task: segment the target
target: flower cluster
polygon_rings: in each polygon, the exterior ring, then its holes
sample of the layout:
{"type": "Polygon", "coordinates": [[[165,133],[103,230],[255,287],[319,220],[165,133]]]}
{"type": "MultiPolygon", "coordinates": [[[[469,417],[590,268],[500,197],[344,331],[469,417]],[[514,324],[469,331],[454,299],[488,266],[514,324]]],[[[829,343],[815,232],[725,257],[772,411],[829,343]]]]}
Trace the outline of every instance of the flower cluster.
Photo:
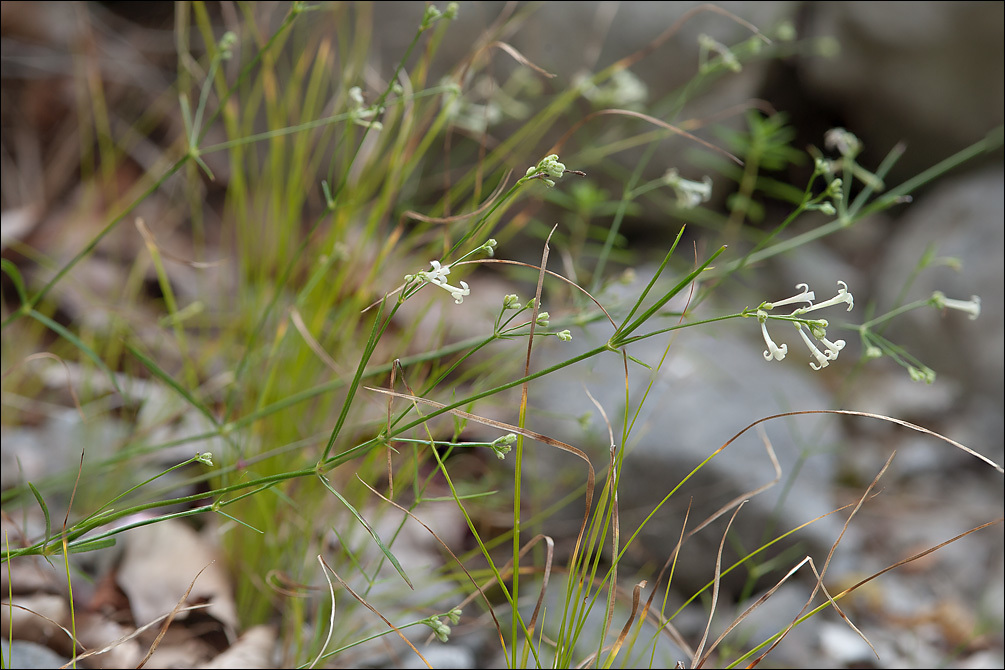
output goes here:
{"type": "Polygon", "coordinates": [[[809,363],[814,370],[820,370],[836,359],[846,344],[844,340],[829,341],[826,336],[827,320],[810,320],[798,318],[809,312],[841,304],[847,304],[847,312],[854,308],[854,298],[843,281],[838,281],[839,289],[835,297],[814,305],[815,293],[804,283],[796,286],[800,293],[780,301],[762,303],[753,314],[758,319],[767,348],[763,353],[765,360],[783,360],[788,352],[787,344],[777,345],[769,336],[766,324],[769,317],[768,312],[782,306],[804,303],[806,306],[798,307],[785,317],[773,317],[779,319],[792,321],[814,360],[809,363]]]}
{"type": "MultiPolygon", "coordinates": [[[[443,643],[448,643],[451,631],[450,626],[440,621],[439,616],[434,615],[422,622],[431,628],[438,639],[443,643]]],[[[459,622],[462,611],[460,608],[455,608],[446,614],[446,615],[451,624],[456,626],[459,622]]]]}
{"type": "Polygon", "coordinates": [[[555,186],[555,179],[561,178],[566,171],[566,166],[560,162],[557,154],[550,154],[541,160],[538,164],[527,169],[524,177],[531,178],[540,178],[547,186],[551,187],[555,186]]]}
{"type": "Polygon", "coordinates": [[[383,127],[381,122],[371,119],[377,114],[378,110],[375,106],[365,107],[361,87],[355,86],[349,89],[347,93],[349,100],[349,112],[351,120],[358,125],[380,131],[383,127]]]}
{"type": "Polygon", "coordinates": [[[511,445],[517,440],[516,435],[512,433],[507,433],[509,434],[500,437],[491,442],[489,446],[500,460],[504,460],[507,453],[511,452],[511,445]]]}

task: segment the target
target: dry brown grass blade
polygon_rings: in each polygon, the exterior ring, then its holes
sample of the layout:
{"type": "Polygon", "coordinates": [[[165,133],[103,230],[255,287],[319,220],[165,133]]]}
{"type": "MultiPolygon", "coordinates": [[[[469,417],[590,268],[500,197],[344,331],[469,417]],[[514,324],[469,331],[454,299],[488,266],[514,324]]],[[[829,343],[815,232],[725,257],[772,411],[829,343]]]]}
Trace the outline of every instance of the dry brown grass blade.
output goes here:
{"type": "Polygon", "coordinates": [[[691,119],[678,123],[681,128],[689,131],[693,131],[711,124],[716,123],[740,113],[752,109],[757,109],[767,116],[773,116],[777,114],[777,110],[772,106],[770,102],[756,98],[752,98],[719,111],[706,117],[699,119],[691,119]]]}
{"type": "Polygon", "coordinates": [[[461,569],[471,582],[475,588],[477,593],[480,594],[485,602],[487,610],[492,618],[501,642],[503,639],[503,634],[501,629],[501,625],[496,616],[491,602],[478,585],[475,579],[448,545],[426,524],[409,510],[390,499],[376,490],[367,483],[358,477],[363,484],[365,486],[375,494],[410,517],[428,531],[444,549],[461,569]]]}
{"type": "Polygon", "coordinates": [[[340,370],[337,364],[308,330],[299,312],[295,307],[290,307],[289,312],[290,318],[296,329],[313,353],[324,362],[326,366],[338,375],[343,376],[349,376],[342,370],[340,370]]]}
{"type": "Polygon", "coordinates": [[[148,650],[146,654],[136,666],[137,670],[143,668],[156,650],[178,613],[184,609],[183,605],[194,587],[195,583],[202,574],[212,563],[208,564],[199,571],[190,583],[187,589],[177,603],[172,611],[167,616],[160,631],[148,650]]]}
{"type": "MultiPolygon", "coordinates": [[[[957,541],[970,534],[993,525],[999,524],[1005,521],[1005,517],[999,517],[998,519],[981,524],[937,545],[897,562],[862,580],[832,597],[828,596],[828,600],[831,605],[871,581],[888,572],[906,564],[922,558],[953,542],[957,541]]],[[[745,667],[751,668],[756,667],[763,655],[745,667]]],[[[801,618],[804,619],[813,614],[813,612],[801,618]]]]}
{"type": "Polygon", "coordinates": [[[776,455],[770,441],[759,425],[760,434],[765,447],[774,469],[775,473],[775,478],[771,481],[750,491],[744,493],[731,500],[703,521],[688,533],[687,537],[689,538],[716,520],[726,512],[742,502],[762,493],[776,485],[780,481],[782,474],[782,470],[776,455]]]}
{"type": "Polygon", "coordinates": [[[401,217],[429,223],[453,223],[480,214],[489,208],[504,190],[513,171],[509,170],[494,190],[485,201],[485,202],[476,209],[467,213],[444,217],[431,217],[412,210],[406,211],[401,217]]]}
{"type": "MultiPolygon", "coordinates": [[[[617,324],[600,302],[585,289],[584,289],[575,282],[560,274],[545,269],[545,274],[560,280],[573,287],[588,297],[604,314],[615,328],[617,328],[617,324]]],[[[493,263],[513,265],[519,266],[534,270],[541,270],[540,266],[536,266],[524,262],[505,259],[484,259],[480,260],[461,261],[455,265],[463,265],[473,263],[482,263],[489,264],[493,263]]]]}
{"type": "Polygon", "coordinates": [[[739,165],[743,165],[743,161],[731,153],[709,142],[698,137],[674,124],[669,123],[657,118],[643,113],[625,109],[604,109],[590,113],[578,121],[549,149],[547,153],[560,153],[562,148],[571,136],[590,120],[602,116],[614,115],[634,117],[675,133],[693,141],[712,151],[720,154],[739,165]]]}
{"type": "Polygon", "coordinates": [[[632,610],[616,641],[612,645],[608,653],[608,659],[613,660],[617,655],[625,642],[637,613],[640,600],[641,590],[647,586],[646,580],[643,580],[634,586],[633,593],[632,610]]]}
{"type": "Polygon", "coordinates": [[[729,633],[756,609],[765,602],[792,576],[804,565],[808,563],[812,566],[813,562],[811,556],[806,556],[784,576],[770,589],[761,596],[733,621],[708,649],[695,667],[701,667],[708,659],[714,650],[729,633]]]}
{"type": "MultiPolygon", "coordinates": [[[[669,569],[670,573],[667,584],[667,597],[672,582],[673,572],[685,537],[684,535],[691,509],[692,499],[689,503],[686,511],[678,543],[671,555],[664,564],[643,610],[642,617],[647,619],[657,591],[657,587],[669,569]]],[[[686,641],[669,620],[664,621],[662,609],[658,614],[657,620],[658,630],[665,630],[675,644],[688,655],[694,657],[694,652],[689,646],[686,641]]]]}
{"type": "MultiPolygon", "coordinates": [[[[108,652],[114,648],[130,640],[136,638],[151,628],[159,624],[168,617],[174,615],[174,611],[160,616],[147,624],[136,629],[129,633],[118,638],[99,649],[93,649],[76,656],[69,662],[60,668],[66,668],[71,666],[77,662],[86,658],[108,652]]],[[[179,612],[184,612],[195,611],[208,608],[210,603],[201,603],[180,608],[179,612]]],[[[59,627],[72,639],[71,632],[50,619],[36,613],[32,612],[37,615],[59,627]]],[[[32,611],[17,605],[13,605],[27,611],[32,611]]],[[[2,606],[7,607],[6,602],[2,606]]]]}
{"type": "Polygon", "coordinates": [[[506,42],[498,41],[494,41],[486,46],[485,50],[492,48],[497,48],[503,50],[515,60],[522,65],[529,67],[543,76],[550,78],[554,78],[557,74],[551,73],[536,65],[524,56],[516,49],[506,42]]]}
{"type": "Polygon", "coordinates": [[[996,524],[1000,524],[1005,521],[1005,517],[1000,517],[992,521],[985,522],[935,546],[897,562],[870,576],[860,581],[834,596],[834,600],[838,600],[854,591],[869,582],[888,572],[901,566],[924,557],[970,534],[996,524]]]}
{"type": "MultiPolygon", "coordinates": [[[[611,501],[612,551],[612,556],[618,556],[620,549],[620,522],[617,492],[617,483],[618,477],[616,465],[616,449],[612,425],[603,407],[592,395],[589,390],[584,388],[587,395],[592,403],[599,411],[609,433],[609,452],[610,458],[608,474],[609,494],[611,501]]],[[[618,576],[618,564],[616,560],[610,570],[611,579],[609,588],[608,609],[603,628],[602,638],[606,638],[608,627],[613,618],[618,576]]],[[[622,356],[625,369],[625,389],[627,398],[629,389],[628,384],[627,353],[622,349],[622,356]]]]}
{"type": "Polygon", "coordinates": [[[952,439],[924,427],[896,418],[878,414],[849,410],[803,410],[783,413],[762,418],[746,427],[731,439],[723,448],[740,436],[744,432],[754,426],[765,421],[777,418],[807,414],[830,414],[865,417],[877,419],[893,423],[937,438],[977,458],[996,469],[1000,473],[1005,474],[1005,468],[976,451],[952,439]]]}
{"type": "Polygon", "coordinates": [[[320,588],[295,581],[285,573],[275,569],[268,570],[268,572],[263,583],[278,594],[291,598],[303,598],[308,596],[310,592],[318,590],[320,588]]]}
{"type": "Polygon", "coordinates": [[[840,608],[823,585],[822,580],[830,561],[852,520],[888,468],[893,458],[893,453],[863,494],[845,522],[841,532],[831,548],[822,571],[818,572],[811,557],[807,556],[787,573],[777,584],[764,594],[735,619],[711,646],[701,660],[703,664],[720,642],[741,622],[770,597],[784,583],[807,562],[817,578],[817,583],[803,608],[773,644],[759,657],[751,663],[751,667],[755,666],[774,649],[797,623],[799,619],[811,604],[818,588],[822,589],[830,604],[853,630],[877,653],[870,641],[850,620],[840,608]]]}
{"type": "Polygon", "coordinates": [[[141,217],[137,217],[135,221],[135,226],[143,238],[146,245],[150,248],[155,248],[161,256],[176,263],[198,269],[204,269],[217,267],[227,262],[222,259],[217,261],[209,262],[193,261],[179,257],[167,251],[161,246],[157,242],[155,237],[141,217]]]}
{"type": "Polygon", "coordinates": [[[670,27],[641,49],[620,60],[616,65],[620,69],[626,68],[648,56],[674,35],[685,23],[698,14],[705,12],[712,12],[728,18],[745,27],[764,42],[770,44],[771,40],[761,33],[756,26],[732,13],[714,4],[706,3],[693,8],[686,12],[673,23],[670,27]]]}
{"type": "Polygon", "coordinates": [[[811,566],[817,576],[817,581],[805,605],[779,637],[759,658],[754,660],[754,666],[764,657],[773,650],[797,623],[799,619],[812,604],[818,589],[822,590],[832,606],[841,617],[870,647],[879,660],[879,655],[875,648],[865,635],[856,627],[841,609],[827,591],[823,584],[823,578],[827,571],[832,558],[852,521],[890,466],[892,462],[896,452],[893,452],[861,496],[858,502],[847,518],[838,537],[830,549],[821,570],[818,574],[811,560],[811,566]]]}
{"type": "MultiPolygon", "coordinates": [[[[535,608],[529,621],[527,627],[528,633],[532,634],[536,625],[537,621],[549,583],[554,560],[554,540],[549,536],[539,535],[532,539],[533,543],[543,539],[547,546],[545,563],[541,586],[535,608]]],[[[521,552],[521,556],[525,552],[521,552]]]]}
{"type": "Polygon", "coordinates": [[[333,569],[319,554],[319,559],[324,566],[355,599],[376,615],[404,641],[422,661],[428,668],[433,669],[428,661],[398,628],[393,624],[382,614],[354,591],[333,569]]]}
{"type": "MultiPolygon", "coordinates": [[[[532,631],[542,604],[552,569],[554,544],[553,539],[539,533],[523,545],[517,555],[518,559],[523,557],[528,551],[540,541],[544,540],[548,545],[547,562],[545,568],[545,574],[535,610],[528,626],[528,631],[532,631]]],[[[469,595],[457,606],[463,608],[472,602],[477,595],[481,595],[486,600],[485,590],[497,581],[494,576],[481,585],[476,587],[477,592],[469,595]]],[[[513,559],[509,559],[499,571],[499,578],[504,581],[513,574],[513,559]]],[[[501,648],[505,650],[505,646],[500,625],[491,607],[488,608],[499,630],[501,648]]],[[[520,568],[521,574],[536,574],[540,569],[533,567],[520,568]]]]}
{"type": "Polygon", "coordinates": [[[722,554],[726,538],[734,520],[745,503],[745,500],[734,512],[723,532],[716,558],[713,585],[713,590],[708,619],[706,626],[701,639],[696,649],[692,662],[693,667],[697,668],[702,667],[698,664],[698,660],[702,655],[702,651],[706,642],[716,608],[720,584],[722,554]]]}
{"type": "Polygon", "coordinates": [[[68,365],[64,359],[53,353],[49,352],[40,352],[26,356],[21,362],[14,365],[9,369],[3,373],[2,377],[6,377],[19,367],[31,361],[46,358],[55,360],[61,364],[66,373],[67,383],[66,382],[67,389],[70,394],[76,409],[83,422],[87,422],[87,418],[83,411],[82,407],[72,382],[73,376],[68,365]]]}

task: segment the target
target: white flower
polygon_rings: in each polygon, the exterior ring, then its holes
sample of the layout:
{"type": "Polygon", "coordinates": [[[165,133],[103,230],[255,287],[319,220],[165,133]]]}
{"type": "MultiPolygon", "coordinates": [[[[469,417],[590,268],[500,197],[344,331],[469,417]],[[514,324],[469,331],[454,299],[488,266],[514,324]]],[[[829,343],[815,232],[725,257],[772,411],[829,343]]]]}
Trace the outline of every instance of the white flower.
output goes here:
{"type": "Polygon", "coordinates": [[[798,302],[804,302],[811,306],[815,296],[815,292],[809,290],[809,287],[807,283],[796,284],[796,288],[802,290],[799,294],[783,300],[774,302],[766,302],[761,304],[761,309],[766,310],[770,310],[782,306],[798,302]]]}
{"type": "Polygon", "coordinates": [[[503,304],[503,309],[507,310],[514,309],[520,309],[521,307],[519,296],[515,294],[509,294],[504,297],[503,304]]]}
{"type": "Polygon", "coordinates": [[[662,178],[663,182],[674,190],[679,206],[684,209],[692,209],[702,203],[711,199],[712,179],[706,175],[701,182],[692,181],[681,178],[675,168],[669,168],[662,178]]]}
{"type": "Polygon", "coordinates": [[[768,349],[762,353],[766,361],[775,360],[783,360],[787,352],[787,344],[782,343],[781,347],[777,346],[769,336],[766,326],[767,314],[760,309],[757,316],[761,324],[762,333],[768,349]]]}
{"type": "MultiPolygon", "coordinates": [[[[810,361],[810,366],[815,370],[819,370],[827,366],[832,358],[819,350],[806,332],[805,324],[797,323],[796,327],[805,343],[816,361],[816,363],[810,361]]],[[[837,357],[835,352],[834,358],[837,357]]]]}
{"type": "Polygon", "coordinates": [[[938,309],[954,309],[968,313],[971,320],[975,320],[979,317],[981,309],[981,302],[979,297],[975,295],[968,301],[947,298],[941,291],[935,291],[932,296],[931,301],[938,309]]]}
{"type": "Polygon", "coordinates": [[[827,350],[825,355],[831,360],[835,360],[838,356],[839,352],[845,347],[846,343],[844,340],[837,340],[834,342],[829,341],[826,337],[820,337],[819,340],[827,350]]]}
{"type": "Polygon", "coordinates": [[[854,300],[853,296],[847,289],[847,284],[842,281],[838,281],[839,289],[836,296],[824,302],[804,308],[797,309],[792,315],[798,315],[843,303],[848,305],[846,311],[851,311],[854,306],[854,300]]]}
{"type": "Polygon", "coordinates": [[[572,340],[572,336],[570,330],[567,329],[556,333],[556,336],[559,340],[564,342],[568,342],[572,340]]]}
{"type": "Polygon", "coordinates": [[[454,299],[456,304],[461,304],[464,297],[470,294],[470,289],[467,283],[463,281],[459,281],[460,287],[450,285],[446,280],[446,276],[450,274],[450,266],[442,266],[438,260],[432,260],[430,263],[432,267],[431,271],[421,271],[414,275],[405,275],[406,282],[410,282],[417,279],[440,287],[449,292],[454,299]]]}
{"type": "Polygon", "coordinates": [[[861,150],[862,146],[860,141],[855,135],[843,128],[834,128],[826,132],[824,138],[824,143],[827,148],[836,149],[842,156],[849,157],[855,157],[861,150]]]}

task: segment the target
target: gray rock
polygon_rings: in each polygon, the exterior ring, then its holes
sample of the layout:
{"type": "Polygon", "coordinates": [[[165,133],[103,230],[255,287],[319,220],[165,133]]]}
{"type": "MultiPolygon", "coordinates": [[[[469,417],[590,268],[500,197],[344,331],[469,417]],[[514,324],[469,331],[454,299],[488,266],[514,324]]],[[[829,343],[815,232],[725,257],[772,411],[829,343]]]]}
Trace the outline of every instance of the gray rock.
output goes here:
{"type": "Polygon", "coordinates": [[[22,640],[16,640],[9,646],[6,637],[0,640],[2,646],[2,653],[5,663],[9,660],[10,664],[5,667],[27,670],[57,668],[66,665],[71,661],[43,645],[34,642],[22,640]]]}
{"type": "Polygon", "coordinates": [[[807,36],[832,35],[842,44],[839,57],[806,59],[800,63],[800,76],[810,95],[839,111],[847,126],[865,142],[867,156],[880,157],[896,143],[905,140],[910,150],[893,173],[909,176],[978,140],[1005,120],[1005,61],[1003,55],[1005,17],[1002,3],[929,2],[906,5],[892,2],[863,3],[806,3],[805,19],[807,36]]]}

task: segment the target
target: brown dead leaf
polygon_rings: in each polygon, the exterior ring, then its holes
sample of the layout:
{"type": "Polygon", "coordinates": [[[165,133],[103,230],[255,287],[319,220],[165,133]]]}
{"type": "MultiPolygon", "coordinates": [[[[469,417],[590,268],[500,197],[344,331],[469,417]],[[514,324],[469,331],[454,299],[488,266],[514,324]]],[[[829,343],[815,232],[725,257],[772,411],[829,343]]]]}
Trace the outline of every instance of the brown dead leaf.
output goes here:
{"type": "Polygon", "coordinates": [[[228,649],[217,656],[210,662],[199,667],[215,670],[245,668],[250,670],[277,667],[273,659],[274,655],[277,632],[273,626],[261,625],[251,628],[246,632],[228,649]]]}
{"type": "MultiPolygon", "coordinates": [[[[131,610],[137,625],[142,626],[173,610],[200,570],[206,569],[195,583],[189,597],[189,603],[204,601],[209,602],[208,613],[226,626],[229,635],[237,626],[237,616],[229,579],[223,566],[217,562],[215,548],[205,538],[181,521],[168,520],[151,525],[135,529],[125,535],[125,552],[118,576],[119,585],[129,598],[131,610]]],[[[184,612],[177,617],[184,619],[184,612]]]]}
{"type": "Polygon", "coordinates": [[[96,662],[103,668],[119,667],[123,668],[134,667],[143,656],[144,651],[137,640],[127,638],[135,629],[116,622],[101,614],[84,613],[77,616],[77,634],[79,642],[88,650],[98,650],[101,652],[94,655],[96,662]]]}

